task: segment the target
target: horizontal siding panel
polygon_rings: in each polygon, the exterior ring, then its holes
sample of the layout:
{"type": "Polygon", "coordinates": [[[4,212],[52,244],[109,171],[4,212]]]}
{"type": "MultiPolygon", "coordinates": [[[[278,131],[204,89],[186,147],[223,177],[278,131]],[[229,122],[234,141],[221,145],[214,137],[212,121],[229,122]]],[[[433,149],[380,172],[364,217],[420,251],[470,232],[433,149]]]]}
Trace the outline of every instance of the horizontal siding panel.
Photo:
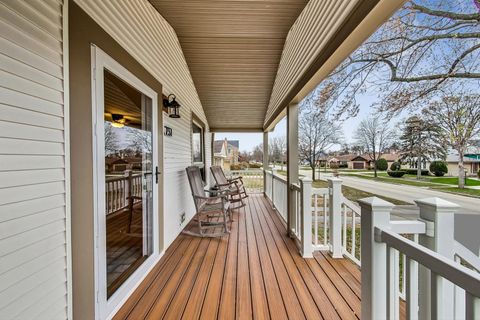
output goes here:
{"type": "Polygon", "coordinates": [[[59,91],[63,91],[63,83],[62,79],[56,78],[44,72],[25,64],[22,62],[11,58],[5,55],[0,54],[0,69],[9,73],[14,73],[26,79],[43,85],[55,90],[59,91]]]}
{"type": "Polygon", "coordinates": [[[0,243],[0,257],[8,254],[15,251],[52,236],[56,234],[61,230],[65,231],[65,222],[61,220],[52,223],[40,226],[25,233],[17,235],[16,236],[4,239],[0,243]]]}
{"type": "Polygon", "coordinates": [[[23,139],[52,142],[58,142],[62,143],[64,140],[63,134],[63,130],[45,128],[29,125],[15,123],[3,121],[0,121],[0,137],[8,138],[23,139]]]}
{"type": "MultiPolygon", "coordinates": [[[[5,316],[4,319],[13,319],[27,306],[45,296],[45,293],[59,286],[65,286],[66,276],[65,269],[61,269],[65,264],[64,258],[61,258],[55,261],[51,261],[49,265],[45,266],[38,272],[20,282],[6,290],[0,293],[0,314],[5,316]],[[52,270],[58,270],[58,272],[52,272],[52,270]],[[27,288],[34,288],[28,291],[27,288]]],[[[54,304],[51,300],[49,304],[54,304]]]]}
{"type": "Polygon", "coordinates": [[[63,168],[65,165],[64,156],[52,156],[30,155],[28,157],[23,155],[4,155],[0,154],[0,171],[23,170],[47,169],[56,168],[63,168]]]}
{"type": "Polygon", "coordinates": [[[17,318],[22,319],[46,319],[51,320],[62,319],[66,319],[65,306],[66,297],[65,292],[65,285],[61,285],[48,292],[37,301],[26,309],[18,314],[17,318]],[[50,302],[55,301],[56,302],[50,305],[45,302],[50,302]],[[45,307],[46,304],[49,307],[45,307]],[[41,310],[39,314],[38,310],[41,310]]]}
{"type": "Polygon", "coordinates": [[[33,199],[38,198],[54,195],[61,194],[65,192],[65,184],[62,182],[53,182],[41,184],[7,188],[5,189],[0,189],[0,205],[33,199]]]}
{"type": "Polygon", "coordinates": [[[29,80],[13,74],[0,70],[0,86],[6,88],[17,91],[36,97],[59,104],[63,104],[63,93],[57,90],[52,89],[46,86],[33,82],[29,80]]]}
{"type": "Polygon", "coordinates": [[[38,13],[34,8],[24,1],[12,0],[3,0],[4,5],[8,6],[11,9],[35,24],[49,33],[56,39],[62,41],[62,29],[61,25],[55,23],[43,15],[38,13]]]}
{"type": "Polygon", "coordinates": [[[46,142],[26,140],[13,139],[5,138],[0,138],[0,154],[29,155],[64,155],[64,147],[63,143],[46,142]]]}
{"type": "Polygon", "coordinates": [[[43,255],[48,252],[52,250],[62,244],[65,244],[65,236],[63,232],[61,232],[50,237],[46,239],[36,242],[31,245],[16,251],[9,254],[0,258],[0,276],[9,270],[10,270],[31,260],[43,255]]]}
{"type": "Polygon", "coordinates": [[[60,66],[62,65],[62,54],[51,49],[46,46],[25,34],[13,26],[9,25],[6,21],[0,20],[0,29],[3,29],[2,36],[4,38],[19,45],[19,46],[36,54],[60,66]]]}
{"type": "Polygon", "coordinates": [[[30,21],[26,19],[6,6],[0,4],[0,19],[10,24],[11,26],[16,28],[26,35],[37,41],[40,41],[43,45],[56,52],[62,54],[62,45],[61,40],[56,39],[51,35],[40,28],[30,21]]]}
{"type": "Polygon", "coordinates": [[[2,98],[1,103],[12,106],[56,116],[63,116],[63,108],[62,104],[55,103],[48,101],[35,97],[33,97],[23,93],[0,87],[0,97],[2,98]]]}
{"type": "Polygon", "coordinates": [[[62,67],[30,51],[25,50],[21,47],[14,43],[10,41],[0,37],[0,52],[5,55],[9,57],[19,61],[29,66],[42,71],[55,77],[61,79],[62,77],[62,67]]]}
{"type": "Polygon", "coordinates": [[[40,170],[20,171],[0,172],[0,189],[3,188],[14,187],[18,186],[35,184],[51,182],[59,181],[63,181],[65,178],[64,169],[51,169],[47,170],[40,170]]]}
{"type": "Polygon", "coordinates": [[[49,319],[67,319],[67,264],[65,160],[63,56],[62,0],[0,0],[0,319],[27,319],[40,318],[49,319]]]}
{"type": "Polygon", "coordinates": [[[57,247],[49,252],[25,263],[1,275],[0,276],[0,292],[1,292],[18,283],[29,277],[32,269],[41,268],[49,265],[53,261],[57,260],[63,257],[65,249],[63,245],[57,247]]]}
{"type": "Polygon", "coordinates": [[[62,117],[50,115],[16,107],[9,106],[4,104],[0,103],[0,121],[6,121],[24,124],[54,129],[63,130],[64,126],[63,118],[62,117]]]}
{"type": "Polygon", "coordinates": [[[5,222],[0,225],[0,240],[6,238],[25,232],[39,226],[53,222],[62,219],[64,216],[64,207],[54,209],[16,219],[5,222]]]}
{"type": "Polygon", "coordinates": [[[13,219],[17,219],[22,217],[57,208],[65,206],[65,194],[56,194],[58,195],[49,196],[30,200],[26,201],[3,205],[0,206],[0,223],[13,219]]]}

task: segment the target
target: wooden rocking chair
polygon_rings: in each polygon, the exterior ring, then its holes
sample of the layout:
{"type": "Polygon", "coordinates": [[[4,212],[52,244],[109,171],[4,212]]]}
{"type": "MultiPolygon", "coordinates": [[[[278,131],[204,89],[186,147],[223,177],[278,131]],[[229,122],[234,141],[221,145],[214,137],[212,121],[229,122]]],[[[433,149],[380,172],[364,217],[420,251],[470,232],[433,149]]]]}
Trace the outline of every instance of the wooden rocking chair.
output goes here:
{"type": "Polygon", "coordinates": [[[217,196],[209,197],[205,193],[210,191],[204,189],[200,169],[194,165],[186,168],[188,178],[195,204],[196,210],[196,215],[195,219],[198,224],[198,232],[187,230],[182,231],[186,234],[204,237],[220,237],[228,234],[229,230],[227,224],[227,215],[230,215],[230,205],[226,194],[217,193],[217,196]],[[204,232],[210,229],[223,227],[223,232],[204,232]],[[211,221],[215,218],[219,218],[221,221],[211,221]]]}
{"type": "Polygon", "coordinates": [[[212,166],[211,169],[212,174],[216,182],[219,191],[227,194],[229,198],[228,199],[232,204],[232,209],[242,208],[247,204],[243,200],[248,197],[246,190],[244,186],[243,181],[241,176],[236,178],[228,179],[225,175],[223,169],[219,166],[212,166]]]}

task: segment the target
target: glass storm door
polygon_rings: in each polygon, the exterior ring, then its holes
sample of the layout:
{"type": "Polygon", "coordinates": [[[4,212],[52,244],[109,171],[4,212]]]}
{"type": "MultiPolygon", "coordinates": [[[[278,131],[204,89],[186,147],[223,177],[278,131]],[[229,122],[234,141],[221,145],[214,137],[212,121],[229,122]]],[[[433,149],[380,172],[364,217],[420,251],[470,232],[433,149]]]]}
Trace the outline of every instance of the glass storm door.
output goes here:
{"type": "Polygon", "coordinates": [[[97,283],[99,307],[99,313],[106,317],[135,285],[136,286],[151,265],[154,257],[158,256],[156,224],[158,203],[156,174],[157,170],[157,151],[156,94],[133,75],[104,53],[100,49],[93,47],[95,52],[95,82],[96,92],[95,96],[97,119],[96,125],[97,131],[96,143],[97,149],[97,266],[98,276],[97,283]]]}

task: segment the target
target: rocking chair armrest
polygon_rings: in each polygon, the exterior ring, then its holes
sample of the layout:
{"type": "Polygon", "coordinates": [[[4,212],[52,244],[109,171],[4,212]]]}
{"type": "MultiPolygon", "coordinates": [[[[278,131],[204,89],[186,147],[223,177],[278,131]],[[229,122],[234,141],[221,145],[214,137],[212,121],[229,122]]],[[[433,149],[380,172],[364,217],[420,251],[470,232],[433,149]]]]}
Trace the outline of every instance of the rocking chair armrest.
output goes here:
{"type": "Polygon", "coordinates": [[[217,183],[217,186],[221,187],[228,186],[229,186],[233,183],[229,182],[228,183],[222,184],[217,183]]]}
{"type": "Polygon", "coordinates": [[[235,182],[233,181],[238,180],[242,181],[243,179],[243,177],[242,176],[238,176],[238,177],[228,179],[229,182],[235,182]]]}

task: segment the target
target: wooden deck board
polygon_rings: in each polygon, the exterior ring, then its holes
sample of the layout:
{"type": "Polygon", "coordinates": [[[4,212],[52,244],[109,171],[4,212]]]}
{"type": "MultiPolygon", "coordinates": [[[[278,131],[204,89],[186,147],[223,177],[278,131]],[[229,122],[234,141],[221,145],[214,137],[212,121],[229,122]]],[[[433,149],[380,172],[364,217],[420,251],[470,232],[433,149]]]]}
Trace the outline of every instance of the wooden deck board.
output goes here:
{"type": "Polygon", "coordinates": [[[182,234],[176,239],[156,266],[119,311],[113,319],[307,319],[360,319],[360,270],[349,261],[333,259],[326,253],[316,252],[313,259],[302,259],[293,241],[287,236],[283,220],[273,211],[268,201],[262,195],[251,195],[245,208],[235,210],[230,234],[219,238],[196,238],[182,234]]]}

